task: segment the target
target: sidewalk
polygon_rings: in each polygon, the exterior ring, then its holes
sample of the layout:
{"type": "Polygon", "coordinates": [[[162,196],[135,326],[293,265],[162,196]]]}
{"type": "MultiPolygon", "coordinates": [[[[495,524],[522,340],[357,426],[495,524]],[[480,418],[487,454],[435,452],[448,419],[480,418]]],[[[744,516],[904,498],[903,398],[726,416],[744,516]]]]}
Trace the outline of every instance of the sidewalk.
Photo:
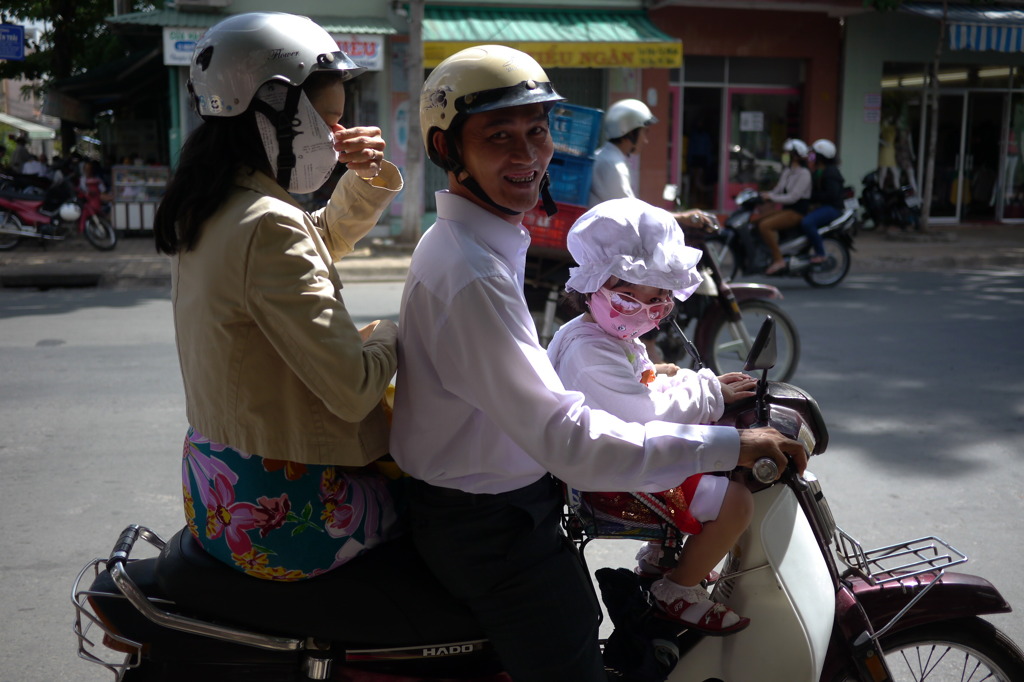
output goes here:
{"type": "MultiPolygon", "coordinates": [[[[15,249],[0,253],[0,286],[41,288],[95,286],[125,288],[140,286],[170,287],[170,259],[155,252],[151,234],[128,234],[122,236],[113,252],[99,252],[80,237],[42,247],[36,240],[22,240],[15,249]]],[[[874,231],[862,231],[854,238],[853,273],[988,268],[1024,268],[1024,225],[963,224],[935,227],[928,233],[891,236],[874,231]]],[[[404,280],[409,262],[409,249],[372,243],[346,257],[339,265],[344,281],[351,282],[404,280]]]]}

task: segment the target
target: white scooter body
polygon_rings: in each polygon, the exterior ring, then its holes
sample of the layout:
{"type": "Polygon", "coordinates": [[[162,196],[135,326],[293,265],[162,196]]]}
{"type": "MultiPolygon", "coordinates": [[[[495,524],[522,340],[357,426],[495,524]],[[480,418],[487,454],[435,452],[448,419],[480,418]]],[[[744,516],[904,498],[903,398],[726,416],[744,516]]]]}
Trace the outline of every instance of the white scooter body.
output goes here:
{"type": "Polygon", "coordinates": [[[754,494],[755,507],[750,527],[737,543],[712,594],[714,599],[731,607],[738,613],[751,619],[751,623],[744,631],[725,637],[705,637],[680,660],[667,682],[702,682],[711,679],[727,682],[818,682],[833,629],[836,596],[833,582],[814,534],[791,489],[784,485],[776,485],[754,494]],[[731,578],[727,576],[739,571],[750,571],[731,578]]]}

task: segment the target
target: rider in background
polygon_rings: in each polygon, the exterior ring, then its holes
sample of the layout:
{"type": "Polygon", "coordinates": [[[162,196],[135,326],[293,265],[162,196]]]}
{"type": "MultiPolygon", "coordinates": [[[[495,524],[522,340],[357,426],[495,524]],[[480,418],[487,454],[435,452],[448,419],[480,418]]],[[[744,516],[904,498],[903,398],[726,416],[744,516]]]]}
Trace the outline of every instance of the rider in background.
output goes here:
{"type": "Polygon", "coordinates": [[[783,162],[786,166],[783,170],[775,187],[772,191],[760,194],[765,200],[775,202],[780,205],[779,209],[763,214],[757,221],[759,232],[771,251],[772,261],[764,273],[770,275],[775,274],[786,267],[779,245],[778,232],[798,226],[808,210],[812,189],[812,180],[807,158],[809,150],[805,142],[798,139],[788,139],[783,146],[783,162]]]}
{"type": "Polygon", "coordinates": [[[196,46],[188,86],[203,122],[185,142],[179,167],[155,216],[157,249],[172,256],[173,316],[189,421],[182,464],[185,515],[192,535],[208,553],[235,569],[265,580],[301,580],[332,570],[398,532],[392,484],[371,465],[388,452],[388,423],[381,401],[396,370],[396,324],[381,320],[358,329],[346,308],[336,265],[373,226],[403,184],[397,168],[383,159],[385,146],[378,127],[342,127],[346,82],[362,73],[325,30],[305,17],[279,13],[250,13],[231,16],[209,29],[196,46]],[[324,209],[308,214],[289,195],[316,191],[340,162],[349,166],[324,209]]]}
{"type": "MultiPolygon", "coordinates": [[[[548,354],[565,387],[584,393],[587,405],[629,421],[644,423],[656,420],[685,424],[711,424],[722,416],[726,404],[754,395],[755,380],[738,372],[717,377],[709,370],[676,369],[671,375],[658,373],[639,337],[658,326],[672,310],[675,300],[686,300],[701,282],[697,267],[702,252],[686,246],[673,214],[636,199],[619,199],[599,204],[580,217],[567,235],[568,249],[579,266],[571,269],[566,287],[570,301],[583,313],[560,328],[548,347],[548,354]]],[[[744,628],[751,622],[720,603],[714,603],[700,583],[734,545],[749,524],[754,501],[748,488],[723,476],[696,474],[669,490],[652,493],[670,512],[675,526],[688,536],[675,566],[666,571],[660,566],[661,543],[647,543],[637,555],[640,571],[660,578],[651,585],[651,594],[662,613],[688,627],[713,635],[731,634],[744,628]]],[[[589,502],[602,512],[629,517],[639,504],[632,495],[617,493],[587,493],[589,502]]]]}
{"type": "Polygon", "coordinates": [[[525,258],[530,239],[521,219],[546,193],[546,170],[554,152],[547,113],[560,97],[542,68],[530,55],[504,46],[471,46],[445,60],[430,73],[421,91],[420,120],[427,156],[447,172],[448,188],[436,194],[437,219],[420,240],[413,255],[401,305],[398,376],[391,449],[400,467],[412,476],[411,511],[413,538],[428,566],[453,595],[473,611],[514,682],[586,682],[606,679],[597,639],[599,610],[590,579],[560,526],[564,497],[553,475],[580,490],[666,490],[694,473],[748,466],[765,454],[782,464],[789,453],[801,469],[807,461],[802,445],[770,429],[739,432],[727,427],[628,423],[584,405],[583,395],[564,389],[541,344],[523,294],[525,258]]]}
{"type": "Polygon", "coordinates": [[[819,139],[812,143],[812,149],[815,155],[814,184],[811,203],[818,205],[801,220],[802,229],[812,244],[815,253],[810,259],[810,263],[822,263],[827,259],[822,238],[818,230],[840,216],[843,210],[845,180],[838,168],[836,156],[836,145],[828,139],[819,139]]]}

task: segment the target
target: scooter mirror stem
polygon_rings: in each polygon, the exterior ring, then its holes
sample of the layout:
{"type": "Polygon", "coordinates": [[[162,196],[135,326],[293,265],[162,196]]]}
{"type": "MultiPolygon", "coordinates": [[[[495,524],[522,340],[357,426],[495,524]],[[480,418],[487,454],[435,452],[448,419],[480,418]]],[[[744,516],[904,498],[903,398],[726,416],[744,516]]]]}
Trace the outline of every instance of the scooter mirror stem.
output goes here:
{"type": "Polygon", "coordinates": [[[768,370],[767,368],[762,371],[762,376],[757,383],[756,395],[757,417],[758,422],[767,425],[769,418],[769,406],[767,398],[768,394],[768,370]]]}

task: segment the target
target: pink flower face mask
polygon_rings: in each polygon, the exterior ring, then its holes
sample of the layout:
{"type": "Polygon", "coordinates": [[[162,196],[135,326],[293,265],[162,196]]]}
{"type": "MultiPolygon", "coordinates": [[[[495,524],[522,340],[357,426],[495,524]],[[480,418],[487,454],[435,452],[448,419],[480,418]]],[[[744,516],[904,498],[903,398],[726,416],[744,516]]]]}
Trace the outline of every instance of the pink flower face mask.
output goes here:
{"type": "Polygon", "coordinates": [[[590,312],[596,323],[608,334],[618,339],[634,339],[655,328],[672,311],[674,304],[672,300],[664,301],[651,304],[645,304],[628,295],[602,287],[589,298],[590,312]]]}

